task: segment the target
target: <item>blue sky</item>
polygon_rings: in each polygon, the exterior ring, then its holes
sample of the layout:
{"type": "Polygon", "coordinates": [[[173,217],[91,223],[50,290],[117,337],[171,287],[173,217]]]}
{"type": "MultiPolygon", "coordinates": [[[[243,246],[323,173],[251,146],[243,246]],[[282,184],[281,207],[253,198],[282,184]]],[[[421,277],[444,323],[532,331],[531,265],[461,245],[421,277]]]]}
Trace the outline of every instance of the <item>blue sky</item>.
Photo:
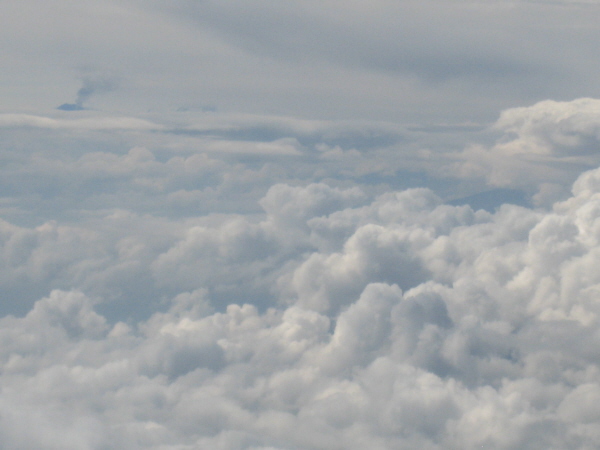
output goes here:
{"type": "Polygon", "coordinates": [[[599,3],[592,1],[249,1],[25,0],[0,3],[0,300],[0,447],[59,449],[188,449],[595,448],[600,441],[600,367],[597,360],[598,334],[600,170],[599,3]]]}

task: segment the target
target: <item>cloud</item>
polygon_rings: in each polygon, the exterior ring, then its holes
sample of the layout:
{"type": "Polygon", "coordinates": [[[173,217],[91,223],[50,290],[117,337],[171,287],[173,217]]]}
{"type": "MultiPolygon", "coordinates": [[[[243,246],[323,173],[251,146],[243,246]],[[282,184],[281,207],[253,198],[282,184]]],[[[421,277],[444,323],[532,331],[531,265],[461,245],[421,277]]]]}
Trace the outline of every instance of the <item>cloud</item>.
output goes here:
{"type": "MultiPolygon", "coordinates": [[[[493,57],[482,52],[490,36],[481,29],[476,29],[483,41],[470,44],[468,53],[464,47],[456,44],[466,39],[468,34],[457,30],[451,32],[445,27],[434,29],[427,21],[440,21],[442,14],[449,14],[453,21],[460,23],[473,16],[473,11],[461,4],[448,5],[443,2],[437,3],[439,12],[425,14],[419,2],[412,2],[402,5],[388,1],[379,1],[375,8],[366,8],[358,2],[351,2],[344,11],[340,11],[335,2],[320,3],[318,10],[313,1],[302,5],[262,5],[262,14],[256,14],[253,7],[234,2],[226,5],[208,1],[200,5],[181,0],[170,8],[181,14],[186,14],[198,23],[216,31],[228,41],[249,51],[285,60],[293,54],[308,62],[321,58],[331,63],[360,67],[368,70],[417,74],[427,81],[451,79],[457,77],[475,77],[513,76],[531,70],[526,61],[519,61],[496,48],[493,57]],[[452,35],[451,40],[444,41],[448,34],[452,35]],[[242,20],[249,15],[253,20],[242,20]],[[428,33],[421,32],[427,27],[428,33]],[[405,45],[410,41],[412,46],[405,45]],[[402,25],[394,27],[394,23],[402,25]]],[[[484,14],[478,19],[496,28],[484,14]]],[[[495,5],[487,5],[492,9],[502,9],[495,5]]]]}
{"type": "Polygon", "coordinates": [[[598,40],[598,7],[574,2],[459,2],[442,0],[427,3],[380,1],[372,8],[357,2],[350,2],[343,11],[332,1],[295,4],[173,1],[169,3],[116,0],[109,5],[92,2],[84,5],[27,0],[25,11],[9,5],[2,6],[2,31],[10,45],[6,47],[6,109],[17,110],[35,105],[58,105],[71,97],[72,107],[88,107],[90,101],[102,102],[102,109],[138,113],[142,111],[173,111],[189,105],[216,105],[219,111],[266,113],[308,118],[388,120],[407,122],[415,126],[440,122],[466,123],[492,120],[498,110],[522,103],[529,104],[547,98],[572,98],[600,95],[593,81],[596,70],[594,41],[598,40]],[[72,67],[94,67],[100,75],[110,68],[121,81],[118,95],[88,96],[106,89],[101,78],[84,79],[79,96],[74,98],[72,67]],[[542,24],[531,24],[530,17],[545,17],[542,24]],[[562,52],[560,60],[555,57],[557,48],[562,52]],[[566,20],[573,28],[563,26],[566,20]]]}
{"type": "Polygon", "coordinates": [[[77,119],[69,119],[55,118],[25,114],[0,114],[0,126],[4,128],[29,127],[37,128],[60,129],[110,130],[150,130],[163,128],[161,126],[142,119],[131,117],[100,117],[77,119]]]}
{"type": "Polygon", "coordinates": [[[568,102],[544,101],[529,107],[514,108],[503,111],[493,128],[501,133],[501,137],[496,144],[489,148],[478,145],[471,146],[464,150],[461,156],[466,161],[458,166],[463,175],[485,177],[490,185],[502,187],[519,187],[538,194],[533,198],[540,204],[547,204],[565,194],[565,187],[574,181],[582,170],[596,167],[600,162],[600,154],[597,150],[599,135],[600,102],[595,99],[583,98],[568,102]]]}
{"type": "Polygon", "coordinates": [[[114,79],[101,78],[84,77],[82,81],[82,87],[77,92],[75,103],[76,105],[81,106],[86,102],[94,95],[111,91],[116,88],[116,83],[114,79]]]}
{"type": "Polygon", "coordinates": [[[67,111],[80,111],[85,109],[84,104],[93,96],[115,90],[117,85],[115,80],[101,77],[93,77],[85,76],[82,81],[82,87],[78,90],[75,101],[74,103],[65,103],[56,108],[56,109],[67,111]]]}
{"type": "Polygon", "coordinates": [[[421,448],[426,449],[595,448],[600,440],[598,367],[600,192],[597,65],[598,9],[594,2],[548,1],[409,1],[335,2],[143,1],[80,2],[26,0],[0,3],[0,37],[3,41],[3,109],[0,122],[0,448],[307,449],[421,448]],[[74,93],[72,69],[94,69],[74,93]],[[70,98],[64,108],[78,112],[47,110],[70,98]],[[117,72],[114,79],[100,76],[109,67],[117,72]]]}
{"type": "Polygon", "coordinates": [[[2,139],[8,149],[4,157],[15,164],[4,171],[0,188],[7,192],[18,193],[21,197],[10,196],[10,207],[39,213],[38,223],[59,217],[64,208],[88,203],[103,208],[116,207],[142,213],[193,215],[202,212],[262,212],[257,202],[277,183],[305,185],[311,182],[325,182],[333,186],[345,187],[357,183],[372,194],[426,185],[433,189],[444,201],[492,210],[505,202],[548,206],[569,194],[567,188],[582,170],[593,168],[599,161],[595,154],[595,99],[581,99],[568,102],[546,101],[532,106],[505,110],[494,125],[466,135],[423,131],[385,122],[337,121],[313,121],[283,117],[208,113],[126,116],[90,111],[79,119],[66,119],[60,115],[0,114],[0,126],[6,130],[2,139]],[[42,142],[50,143],[59,150],[47,157],[42,142]],[[41,203],[33,194],[43,187],[45,202],[41,203]],[[141,162],[141,151],[148,160],[141,162]]]}
{"type": "MultiPolygon", "coordinates": [[[[72,247],[73,257],[88,260],[69,277],[94,276],[104,273],[89,263],[86,246],[94,245],[106,270],[123,270],[135,260],[157,285],[171,285],[162,293],[170,298],[163,308],[133,323],[105,319],[98,311],[104,301],[74,290],[55,290],[34,304],[26,315],[1,318],[3,363],[2,446],[50,445],[74,448],[101,446],[149,448],[208,445],[223,448],[363,448],[367,447],[472,448],[524,448],[540,445],[583,449],[597,441],[596,331],[600,312],[595,302],[597,245],[595,212],[598,196],[599,169],[583,174],[574,185],[572,196],[546,212],[506,204],[494,213],[444,204],[430,191],[422,188],[368,198],[357,189],[335,189],[319,183],[302,188],[276,185],[264,197],[265,216],[259,220],[232,214],[200,223],[141,221],[125,236],[121,225],[112,239],[107,229],[87,244],[72,247]],[[35,433],[26,433],[16,423],[38,423],[35,433]],[[164,232],[173,236],[149,247],[152,237],[164,232]],[[118,249],[119,259],[105,258],[118,249]]],[[[1,249],[7,264],[20,264],[32,258],[15,249],[8,260],[11,237],[1,249]]],[[[66,253],[62,244],[46,250],[34,238],[24,239],[36,254],[66,253]]],[[[30,232],[6,225],[6,236],[30,232]]],[[[83,233],[81,224],[64,235],[83,233]]]]}

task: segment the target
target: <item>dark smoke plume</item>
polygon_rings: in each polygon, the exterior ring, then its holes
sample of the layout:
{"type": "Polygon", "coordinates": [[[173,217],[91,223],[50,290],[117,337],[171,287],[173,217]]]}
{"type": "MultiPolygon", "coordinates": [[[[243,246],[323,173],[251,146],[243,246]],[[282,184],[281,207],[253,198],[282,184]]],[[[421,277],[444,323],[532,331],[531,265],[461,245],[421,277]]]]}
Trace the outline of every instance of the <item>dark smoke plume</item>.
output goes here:
{"type": "Polygon", "coordinates": [[[97,77],[85,77],[82,81],[82,86],[78,91],[74,103],[66,103],[61,105],[56,109],[68,111],[75,111],[87,109],[83,105],[94,95],[111,91],[116,88],[116,82],[112,79],[97,77]]]}

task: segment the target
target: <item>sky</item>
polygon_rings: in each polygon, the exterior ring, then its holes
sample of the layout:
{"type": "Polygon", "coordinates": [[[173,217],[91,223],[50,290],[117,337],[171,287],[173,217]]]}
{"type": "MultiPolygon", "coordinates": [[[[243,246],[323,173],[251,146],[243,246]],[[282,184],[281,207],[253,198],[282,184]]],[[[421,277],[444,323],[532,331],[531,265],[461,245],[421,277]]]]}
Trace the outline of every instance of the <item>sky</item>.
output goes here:
{"type": "Polygon", "coordinates": [[[219,0],[4,0],[0,10],[0,448],[88,450],[115,449],[335,450],[348,449],[591,449],[600,446],[600,208],[600,59],[600,2],[593,0],[368,0],[219,0]]]}

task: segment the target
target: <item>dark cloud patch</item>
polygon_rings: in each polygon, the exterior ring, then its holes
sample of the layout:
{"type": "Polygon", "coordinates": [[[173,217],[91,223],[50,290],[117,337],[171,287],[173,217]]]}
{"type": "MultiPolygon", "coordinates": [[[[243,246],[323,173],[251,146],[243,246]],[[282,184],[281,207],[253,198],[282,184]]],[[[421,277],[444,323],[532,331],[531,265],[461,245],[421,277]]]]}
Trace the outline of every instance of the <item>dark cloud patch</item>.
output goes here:
{"type": "Polygon", "coordinates": [[[384,2],[377,8],[365,8],[359,4],[353,4],[343,11],[333,2],[326,2],[316,11],[306,5],[247,5],[236,1],[226,5],[212,1],[198,3],[183,0],[176,3],[172,9],[207,28],[213,30],[229,42],[248,51],[276,59],[301,61],[305,64],[313,64],[318,60],[371,71],[413,76],[426,83],[450,83],[457,80],[488,83],[514,87],[515,83],[544,77],[548,80],[564,77],[563,69],[542,58],[548,55],[532,55],[527,53],[537,41],[515,48],[518,33],[510,33],[509,20],[522,22],[520,14],[526,13],[531,6],[523,2],[516,4],[512,13],[500,3],[487,4],[436,2],[433,9],[421,3],[412,1],[402,3],[384,2]]]}
{"type": "Polygon", "coordinates": [[[85,109],[81,104],[77,103],[65,103],[57,107],[58,110],[67,111],[80,111],[85,109]]]}
{"type": "Polygon", "coordinates": [[[82,106],[86,102],[94,95],[112,91],[117,87],[116,79],[111,79],[100,77],[85,77],[82,81],[82,87],[78,90],[75,104],[82,106]]]}
{"type": "Polygon", "coordinates": [[[65,103],[56,108],[59,110],[68,111],[81,111],[86,109],[85,105],[93,96],[109,92],[115,90],[118,86],[116,79],[112,78],[98,77],[87,76],[82,79],[82,85],[77,92],[74,103],[65,103]]]}

